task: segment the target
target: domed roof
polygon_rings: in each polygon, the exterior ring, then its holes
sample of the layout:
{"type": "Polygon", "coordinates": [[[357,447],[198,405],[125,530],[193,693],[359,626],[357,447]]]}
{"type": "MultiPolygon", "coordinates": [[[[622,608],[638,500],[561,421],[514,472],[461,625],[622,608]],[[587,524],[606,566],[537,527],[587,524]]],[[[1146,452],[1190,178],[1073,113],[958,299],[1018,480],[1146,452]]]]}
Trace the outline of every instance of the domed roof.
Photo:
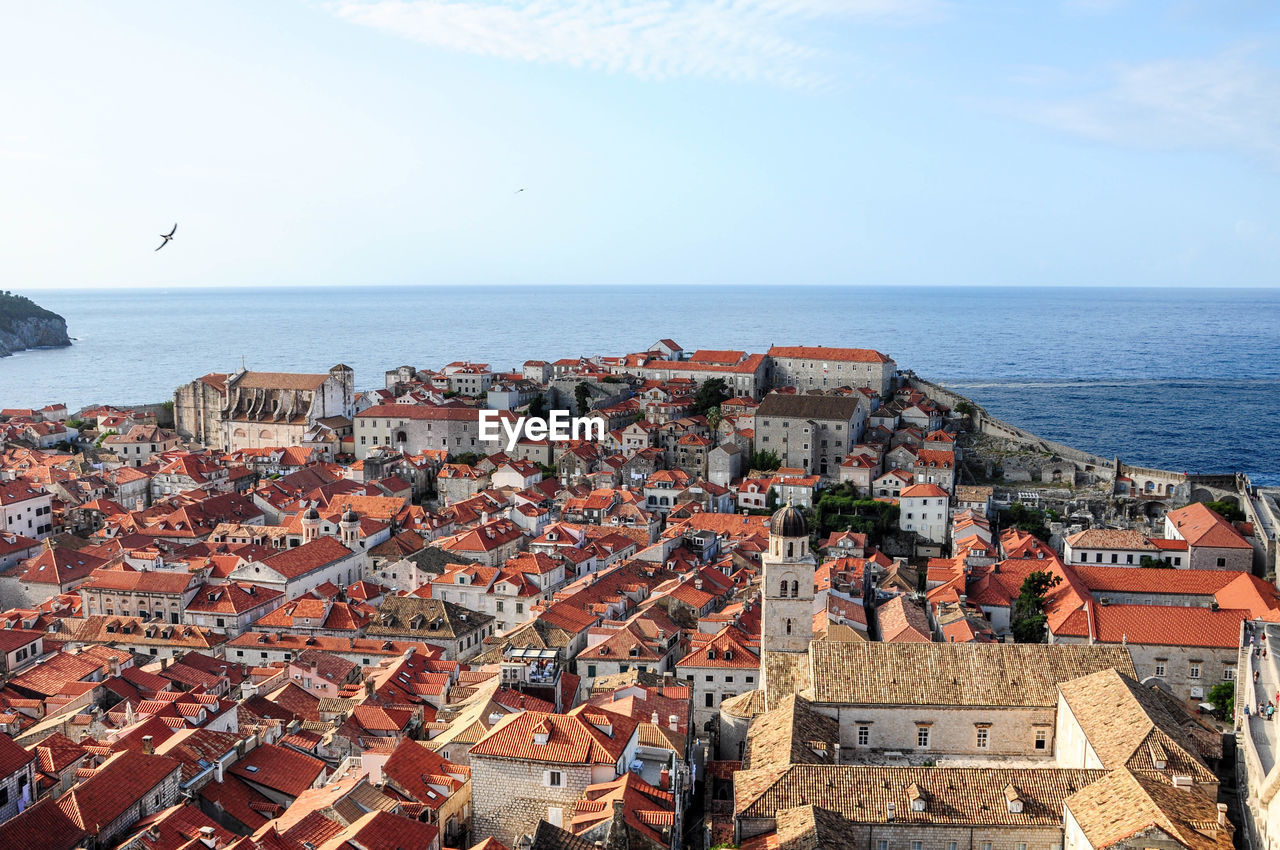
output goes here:
{"type": "Polygon", "coordinates": [[[320,516],[315,507],[311,507],[303,514],[303,519],[308,520],[319,520],[320,516]]]}
{"type": "Polygon", "coordinates": [[[773,514],[770,523],[770,534],[787,538],[808,537],[807,525],[801,512],[788,504],[773,514]]]}
{"type": "Polygon", "coordinates": [[[341,522],[346,523],[359,523],[359,516],[349,506],[348,508],[341,517],[341,522]]]}

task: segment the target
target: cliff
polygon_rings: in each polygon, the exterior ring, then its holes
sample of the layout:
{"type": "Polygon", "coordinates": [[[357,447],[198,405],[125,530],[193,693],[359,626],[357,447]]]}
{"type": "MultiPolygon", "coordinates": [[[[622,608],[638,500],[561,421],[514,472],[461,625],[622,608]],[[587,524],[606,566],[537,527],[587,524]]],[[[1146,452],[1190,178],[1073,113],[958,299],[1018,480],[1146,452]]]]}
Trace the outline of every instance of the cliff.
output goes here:
{"type": "Polygon", "coordinates": [[[65,319],[58,314],[40,307],[28,298],[0,291],[0,356],[7,356],[17,351],[38,347],[67,346],[71,344],[65,319]]]}

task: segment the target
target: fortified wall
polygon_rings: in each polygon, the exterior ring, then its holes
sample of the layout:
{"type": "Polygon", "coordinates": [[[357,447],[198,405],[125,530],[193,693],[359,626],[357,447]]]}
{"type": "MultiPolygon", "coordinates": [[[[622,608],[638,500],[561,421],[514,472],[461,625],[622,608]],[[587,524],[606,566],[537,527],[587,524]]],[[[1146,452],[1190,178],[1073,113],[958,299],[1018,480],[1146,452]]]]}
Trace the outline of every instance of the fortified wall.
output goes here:
{"type": "Polygon", "coordinates": [[[1053,441],[1045,439],[991,415],[983,406],[966,397],[904,370],[901,374],[908,384],[933,399],[940,401],[953,408],[961,402],[965,402],[973,408],[972,420],[975,432],[1007,441],[1021,448],[1054,456],[1070,463],[1088,480],[1110,484],[1114,484],[1117,473],[1118,461],[1096,455],[1053,441]]]}

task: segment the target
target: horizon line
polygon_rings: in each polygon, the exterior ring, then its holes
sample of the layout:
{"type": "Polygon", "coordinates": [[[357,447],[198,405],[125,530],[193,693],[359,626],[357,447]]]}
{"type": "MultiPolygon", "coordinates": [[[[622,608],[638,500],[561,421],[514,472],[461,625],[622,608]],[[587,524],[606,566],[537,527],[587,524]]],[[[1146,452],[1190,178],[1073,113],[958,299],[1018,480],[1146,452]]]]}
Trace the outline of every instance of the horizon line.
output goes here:
{"type": "Polygon", "coordinates": [[[1189,290],[1236,290],[1263,291],[1280,289],[1280,284],[1183,284],[1149,283],[1126,284],[1098,283],[1059,284],[1049,283],[786,283],[715,283],[669,282],[665,283],[309,283],[131,284],[121,285],[59,284],[9,288],[11,292],[71,292],[179,290],[218,290],[235,289],[256,290],[283,289],[433,289],[440,288],[501,289],[535,289],[556,288],[575,289],[593,287],[603,289],[675,288],[722,288],[735,287],[753,289],[768,288],[842,289],[848,288],[885,289],[1000,289],[1023,290],[1115,289],[1124,290],[1168,289],[1189,290]]]}

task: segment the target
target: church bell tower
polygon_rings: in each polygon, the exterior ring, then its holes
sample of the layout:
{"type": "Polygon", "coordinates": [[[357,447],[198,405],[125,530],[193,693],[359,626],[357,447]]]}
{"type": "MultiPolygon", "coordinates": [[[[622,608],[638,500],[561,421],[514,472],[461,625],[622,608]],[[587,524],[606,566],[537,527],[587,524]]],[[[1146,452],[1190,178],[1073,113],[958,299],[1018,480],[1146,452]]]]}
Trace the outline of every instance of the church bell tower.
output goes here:
{"type": "Polygon", "coordinates": [[[769,549],[762,557],[763,575],[763,611],[761,645],[762,652],[783,652],[806,653],[813,638],[814,591],[817,562],[810,550],[807,526],[802,514],[789,504],[773,514],[770,522],[769,549]]]}

